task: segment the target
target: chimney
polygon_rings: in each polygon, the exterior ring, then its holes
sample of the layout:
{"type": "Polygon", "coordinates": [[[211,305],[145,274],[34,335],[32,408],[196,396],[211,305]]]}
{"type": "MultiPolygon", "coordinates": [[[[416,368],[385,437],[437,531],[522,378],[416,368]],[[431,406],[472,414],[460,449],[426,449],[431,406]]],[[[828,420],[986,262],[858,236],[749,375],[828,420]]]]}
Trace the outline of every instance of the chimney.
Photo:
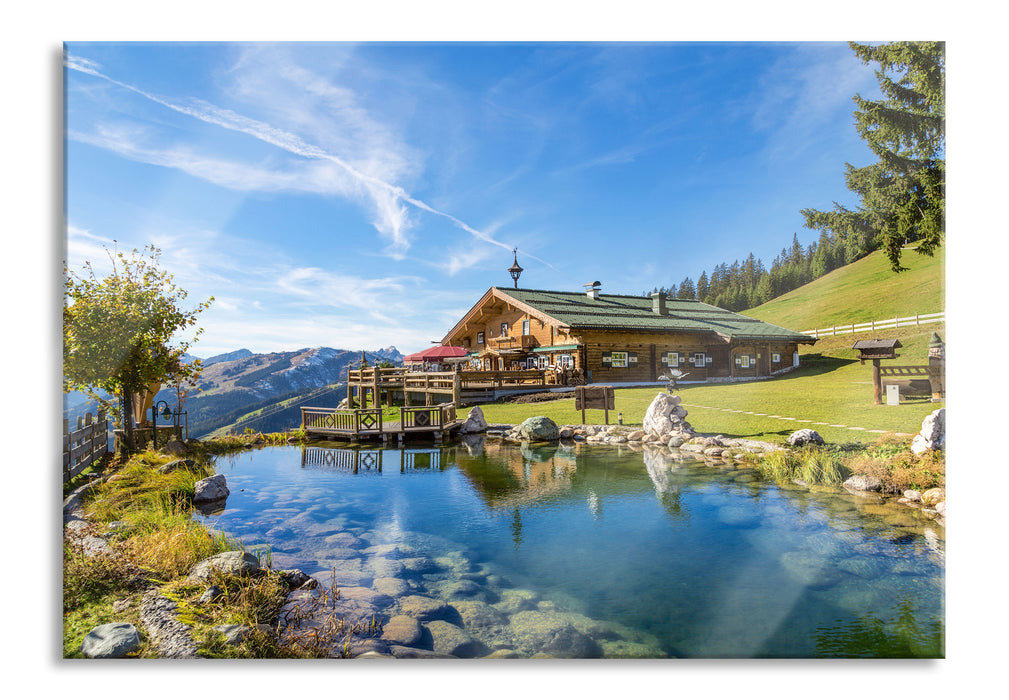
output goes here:
{"type": "Polygon", "coordinates": [[[586,290],[586,294],[589,298],[594,299],[598,299],[600,290],[601,282],[595,281],[596,282],[585,284],[584,286],[586,290]]]}
{"type": "Polygon", "coordinates": [[[653,314],[663,316],[667,314],[666,303],[666,295],[660,292],[651,294],[653,314]]]}

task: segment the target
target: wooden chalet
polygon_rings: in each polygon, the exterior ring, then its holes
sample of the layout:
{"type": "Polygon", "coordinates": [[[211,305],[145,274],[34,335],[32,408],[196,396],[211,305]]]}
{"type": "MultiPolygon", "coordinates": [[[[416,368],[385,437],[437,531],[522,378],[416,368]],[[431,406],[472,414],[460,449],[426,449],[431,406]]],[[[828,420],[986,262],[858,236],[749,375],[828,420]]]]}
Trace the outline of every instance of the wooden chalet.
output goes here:
{"type": "Polygon", "coordinates": [[[472,367],[495,371],[541,369],[557,372],[559,383],[569,383],[570,378],[593,383],[621,383],[654,382],[674,368],[686,374],[685,382],[767,377],[798,366],[798,345],[816,343],[816,338],[693,300],[673,299],[657,294],[647,297],[601,294],[599,282],[587,285],[585,292],[490,288],[441,341],[443,345],[466,347],[472,367]]]}

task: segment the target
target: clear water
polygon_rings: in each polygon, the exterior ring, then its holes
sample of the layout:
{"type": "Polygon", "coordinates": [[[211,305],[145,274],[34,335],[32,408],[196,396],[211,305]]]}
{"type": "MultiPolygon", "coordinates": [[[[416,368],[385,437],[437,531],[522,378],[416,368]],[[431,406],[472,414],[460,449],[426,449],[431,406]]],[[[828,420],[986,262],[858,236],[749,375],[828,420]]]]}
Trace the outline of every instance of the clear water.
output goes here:
{"type": "MultiPolygon", "coordinates": [[[[325,582],[335,568],[339,585],[366,587],[399,576],[403,595],[476,599],[502,608],[520,591],[540,609],[570,616],[574,625],[598,642],[602,656],[691,657],[942,657],[944,653],[944,529],[918,511],[882,498],[852,495],[841,488],[782,486],[762,480],[750,468],[675,460],[657,453],[587,445],[532,448],[482,439],[458,447],[415,449],[268,448],[220,458],[215,469],[226,476],[231,493],[224,511],[202,517],[209,525],[241,540],[248,547],[269,544],[274,568],[299,568],[325,582]],[[420,557],[438,560],[441,573],[402,568],[420,557]]],[[[395,602],[378,606],[387,614],[396,612],[395,602]]]]}

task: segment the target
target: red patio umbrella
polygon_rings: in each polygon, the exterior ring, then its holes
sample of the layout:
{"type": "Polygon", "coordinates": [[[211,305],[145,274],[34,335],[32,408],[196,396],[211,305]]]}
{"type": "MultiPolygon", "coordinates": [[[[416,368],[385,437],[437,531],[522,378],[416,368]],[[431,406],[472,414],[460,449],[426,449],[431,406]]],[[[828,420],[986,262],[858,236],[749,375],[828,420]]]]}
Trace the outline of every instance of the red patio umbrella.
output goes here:
{"type": "Polygon", "coordinates": [[[422,351],[410,354],[404,357],[404,363],[435,362],[439,362],[448,359],[462,357],[468,355],[468,349],[457,346],[435,346],[422,351]]]}

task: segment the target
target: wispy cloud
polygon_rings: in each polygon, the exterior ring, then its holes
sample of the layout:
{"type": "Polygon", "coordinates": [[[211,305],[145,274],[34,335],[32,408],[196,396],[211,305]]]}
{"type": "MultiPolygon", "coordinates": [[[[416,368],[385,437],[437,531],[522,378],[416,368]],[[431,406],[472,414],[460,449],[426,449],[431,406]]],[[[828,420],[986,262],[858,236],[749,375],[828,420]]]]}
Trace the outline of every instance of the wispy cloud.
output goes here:
{"type": "MultiPolygon", "coordinates": [[[[343,158],[303,139],[291,132],[199,99],[174,100],[162,97],[105,75],[94,61],[69,55],[66,60],[67,68],[102,79],[178,113],[227,130],[243,134],[302,158],[332,164],[349,177],[370,200],[376,217],[374,223],[380,234],[390,242],[388,255],[401,259],[410,245],[408,230],[410,219],[406,215],[406,205],[447,220],[479,240],[507,250],[513,248],[450,214],[438,209],[411,195],[404,189],[356,167],[343,158]]],[[[256,182],[277,186],[277,178],[262,170],[241,176],[236,163],[228,164],[218,159],[200,158],[197,154],[179,149],[157,152],[121,146],[116,152],[133,154],[134,158],[148,157],[152,162],[169,167],[177,167],[197,177],[203,177],[219,184],[229,183],[234,187],[251,185],[256,182]]],[[[74,137],[111,148],[113,143],[105,136],[88,137],[75,132],[74,137]]],[[[293,180],[280,175],[280,179],[292,184],[293,180]]],[[[528,255],[533,259],[548,265],[544,260],[528,255]]]]}

